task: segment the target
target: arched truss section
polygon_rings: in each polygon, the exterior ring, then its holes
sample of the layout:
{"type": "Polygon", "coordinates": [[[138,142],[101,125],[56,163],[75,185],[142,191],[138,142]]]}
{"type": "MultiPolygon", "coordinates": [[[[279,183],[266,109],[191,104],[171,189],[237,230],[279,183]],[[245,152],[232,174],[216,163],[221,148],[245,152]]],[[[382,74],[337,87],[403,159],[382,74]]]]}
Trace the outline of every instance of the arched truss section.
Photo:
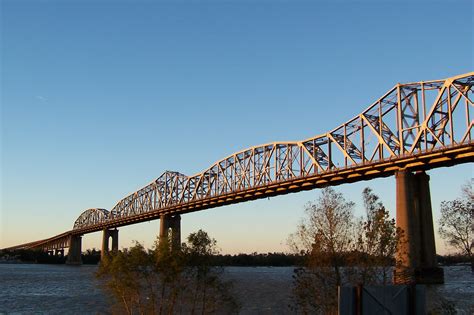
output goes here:
{"type": "Polygon", "coordinates": [[[118,202],[111,210],[111,218],[115,218],[141,214],[154,210],[177,204],[180,200],[184,192],[184,185],[188,178],[187,176],[177,172],[167,171],[159,177],[143,188],[131,194],[118,202]]]}
{"type": "Polygon", "coordinates": [[[250,189],[314,175],[334,172],[362,165],[414,155],[427,154],[435,150],[461,145],[472,144],[473,113],[474,109],[473,96],[474,72],[442,80],[403,84],[398,84],[357,116],[329,132],[302,141],[292,142],[277,142],[253,147],[233,154],[217,162],[201,173],[189,177],[176,172],[166,172],[147,186],[121,200],[111,211],[110,220],[123,217],[136,215],[198,200],[240,192],[250,189]]]}
{"type": "Polygon", "coordinates": [[[73,229],[78,229],[89,226],[97,224],[102,223],[109,219],[109,214],[110,214],[108,210],[99,208],[93,208],[85,211],[77,218],[74,224],[73,229]]]}

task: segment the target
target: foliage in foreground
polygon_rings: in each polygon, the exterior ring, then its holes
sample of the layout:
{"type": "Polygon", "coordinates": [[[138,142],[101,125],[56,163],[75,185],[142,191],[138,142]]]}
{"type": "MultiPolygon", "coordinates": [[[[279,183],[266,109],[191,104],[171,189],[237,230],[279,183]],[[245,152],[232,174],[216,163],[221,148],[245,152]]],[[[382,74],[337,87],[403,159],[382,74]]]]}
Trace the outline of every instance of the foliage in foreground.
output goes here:
{"type": "Polygon", "coordinates": [[[466,184],[462,190],[462,196],[452,201],[443,201],[441,204],[441,216],[439,220],[439,234],[448,244],[456,249],[460,253],[469,257],[471,264],[471,270],[474,274],[474,257],[473,253],[474,245],[474,193],[470,184],[466,184]]]}
{"type": "Polygon", "coordinates": [[[353,214],[354,203],[345,199],[343,195],[330,188],[325,188],[317,201],[306,206],[306,216],[298,227],[296,233],[290,236],[289,242],[295,252],[301,252],[306,253],[307,257],[303,267],[295,270],[293,292],[294,303],[292,307],[296,312],[306,314],[315,314],[322,313],[326,314],[337,313],[337,292],[338,286],[360,284],[367,285],[388,284],[391,278],[390,271],[395,261],[394,256],[402,235],[400,230],[396,228],[394,219],[390,219],[388,212],[370,188],[366,188],[363,193],[363,198],[367,217],[358,219],[353,214]]]}
{"type": "Polygon", "coordinates": [[[217,253],[216,241],[208,236],[206,232],[201,230],[188,236],[188,242],[179,250],[172,250],[167,239],[157,241],[153,250],[145,250],[141,244],[137,243],[134,247],[110,255],[101,262],[97,276],[103,283],[106,290],[117,302],[115,311],[131,314],[172,314],[176,313],[195,314],[204,314],[213,313],[218,310],[232,313],[238,311],[238,305],[230,294],[231,283],[222,279],[223,269],[209,265],[211,256],[217,253]]]}

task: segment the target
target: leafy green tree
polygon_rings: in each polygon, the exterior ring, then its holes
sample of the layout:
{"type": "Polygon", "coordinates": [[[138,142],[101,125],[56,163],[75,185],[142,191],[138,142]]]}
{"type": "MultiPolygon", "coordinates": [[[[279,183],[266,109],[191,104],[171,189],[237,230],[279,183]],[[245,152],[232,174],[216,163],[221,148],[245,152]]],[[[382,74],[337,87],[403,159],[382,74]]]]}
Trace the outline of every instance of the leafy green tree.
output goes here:
{"type": "Polygon", "coordinates": [[[466,184],[462,190],[462,196],[452,201],[443,201],[441,204],[441,216],[439,219],[439,234],[448,244],[458,250],[462,254],[468,256],[471,262],[471,270],[474,274],[474,257],[473,253],[474,245],[474,196],[471,184],[466,184]]]}

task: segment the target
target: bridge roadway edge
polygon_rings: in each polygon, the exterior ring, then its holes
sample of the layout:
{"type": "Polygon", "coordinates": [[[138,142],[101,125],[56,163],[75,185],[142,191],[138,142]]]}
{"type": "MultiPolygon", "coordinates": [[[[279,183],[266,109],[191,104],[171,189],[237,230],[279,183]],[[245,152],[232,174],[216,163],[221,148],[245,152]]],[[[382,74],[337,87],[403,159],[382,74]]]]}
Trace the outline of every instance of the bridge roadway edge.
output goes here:
{"type": "Polygon", "coordinates": [[[74,235],[82,235],[99,231],[157,219],[164,214],[183,214],[210,209],[216,207],[281,195],[330,186],[392,176],[397,170],[424,171],[441,167],[448,167],[460,164],[474,162],[474,140],[466,144],[453,146],[416,155],[406,155],[367,164],[360,164],[347,168],[320,173],[255,187],[209,198],[197,200],[183,204],[176,204],[169,207],[118,219],[79,229],[67,231],[50,238],[6,248],[1,250],[9,250],[23,248],[40,248],[47,247],[47,244],[56,242],[74,235]]]}

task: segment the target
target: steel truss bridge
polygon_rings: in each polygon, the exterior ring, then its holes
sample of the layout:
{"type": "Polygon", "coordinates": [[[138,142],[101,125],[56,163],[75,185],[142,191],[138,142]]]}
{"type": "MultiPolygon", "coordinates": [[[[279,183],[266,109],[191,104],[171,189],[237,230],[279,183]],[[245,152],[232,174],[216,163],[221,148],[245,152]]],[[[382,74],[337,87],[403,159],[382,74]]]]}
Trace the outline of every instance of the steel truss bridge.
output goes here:
{"type": "Polygon", "coordinates": [[[71,230],[50,238],[8,248],[11,249],[41,248],[45,250],[58,249],[71,246],[72,237],[155,219],[163,215],[183,214],[215,207],[327,186],[389,176],[400,170],[424,170],[474,161],[473,130],[473,95],[474,71],[466,74],[439,80],[401,84],[396,85],[361,113],[330,131],[301,141],[291,142],[276,142],[252,147],[233,154],[215,163],[200,173],[190,176],[175,172],[167,171],[148,185],[120,200],[110,211],[100,208],[88,209],[77,218],[71,230]]]}

